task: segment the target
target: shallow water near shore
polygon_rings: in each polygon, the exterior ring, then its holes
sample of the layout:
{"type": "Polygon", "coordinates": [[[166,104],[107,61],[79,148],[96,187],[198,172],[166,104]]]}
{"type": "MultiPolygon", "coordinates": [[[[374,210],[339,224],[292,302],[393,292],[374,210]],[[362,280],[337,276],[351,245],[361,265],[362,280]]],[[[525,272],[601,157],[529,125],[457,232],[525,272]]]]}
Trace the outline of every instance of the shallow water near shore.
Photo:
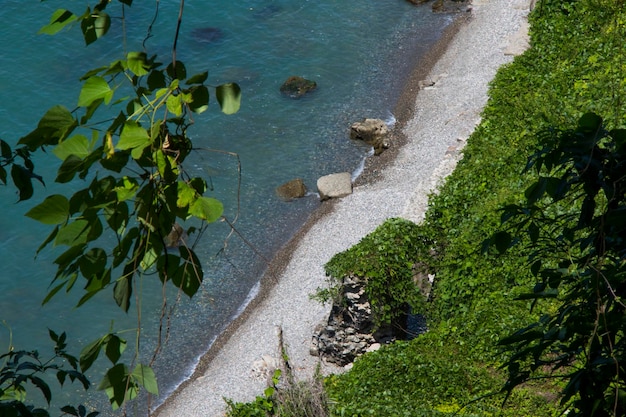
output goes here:
{"type": "MultiPolygon", "coordinates": [[[[260,277],[275,253],[297,231],[320,204],[314,195],[287,204],[275,197],[274,187],[294,178],[302,178],[312,192],[318,176],[341,171],[357,172],[369,149],[348,140],[348,125],[367,116],[393,120],[393,110],[408,73],[419,63],[419,57],[438,39],[453,17],[446,15],[433,15],[428,7],[416,7],[403,0],[368,0],[350,4],[338,1],[217,1],[207,3],[187,1],[177,55],[191,74],[209,70],[209,83],[238,82],[243,90],[242,111],[230,117],[220,114],[214,101],[207,113],[195,117],[195,124],[189,131],[197,147],[204,148],[186,166],[192,175],[208,176],[213,187],[212,195],[225,203],[227,219],[237,219],[236,232],[227,239],[231,228],[223,222],[212,225],[197,244],[196,251],[204,259],[205,282],[193,301],[172,292],[167,296],[170,319],[164,324],[170,335],[155,366],[163,399],[192,372],[197,360],[255,293],[260,277]],[[299,100],[287,99],[278,92],[281,83],[290,75],[300,75],[317,82],[319,90],[299,100]],[[243,169],[239,177],[236,157],[215,150],[237,153],[243,169]]],[[[50,193],[66,192],[49,179],[44,187],[36,187],[34,201],[17,204],[12,187],[0,189],[5,216],[0,217],[0,303],[3,319],[11,327],[15,347],[51,351],[47,328],[68,332],[68,338],[83,345],[109,330],[111,322],[131,342],[134,338],[133,328],[142,327],[146,339],[140,350],[143,362],[148,361],[156,343],[154,336],[162,303],[160,286],[149,275],[135,287],[142,292],[140,323],[132,308],[129,317],[119,312],[108,292],[75,310],[61,293],[46,307],[40,305],[54,271],[54,251],[44,251],[31,263],[32,256],[50,230],[24,217],[23,213],[50,193]]],[[[119,43],[121,30],[114,23],[110,36],[85,49],[77,29],[50,38],[35,35],[57,5],[9,0],[0,11],[0,18],[9,23],[0,30],[3,47],[0,70],[0,137],[12,144],[32,129],[46,109],[57,103],[73,108],[80,86],[77,80],[85,71],[117,58],[110,49],[119,43]]],[[[178,5],[162,3],[159,13],[159,29],[147,43],[148,50],[168,58],[178,5]]],[[[152,4],[135,4],[127,13],[129,50],[139,50],[151,17],[152,4]]],[[[39,159],[39,172],[47,178],[53,176],[59,163],[48,154],[39,159]]],[[[0,327],[0,349],[8,345],[8,331],[0,327]]],[[[104,400],[92,404],[107,411],[104,400]]],[[[91,376],[95,383],[100,379],[95,372],[91,376]]],[[[79,294],[68,295],[75,302],[79,294]]]]}

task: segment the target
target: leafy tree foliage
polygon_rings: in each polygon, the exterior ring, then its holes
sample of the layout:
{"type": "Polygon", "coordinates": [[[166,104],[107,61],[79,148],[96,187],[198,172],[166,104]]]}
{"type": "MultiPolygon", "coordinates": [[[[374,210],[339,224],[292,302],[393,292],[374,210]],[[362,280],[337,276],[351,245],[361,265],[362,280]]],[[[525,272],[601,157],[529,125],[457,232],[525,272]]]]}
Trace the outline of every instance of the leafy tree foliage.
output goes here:
{"type": "Polygon", "coordinates": [[[544,146],[530,158],[527,170],[535,170],[538,178],[525,192],[525,204],[506,206],[502,219],[508,230],[497,232],[491,240],[501,252],[518,241],[526,241],[532,250],[528,258],[531,270],[537,280],[532,292],[519,296],[524,300],[532,300],[533,307],[540,299],[553,298],[558,302],[556,308],[542,315],[538,321],[503,339],[500,343],[511,348],[513,352],[506,364],[510,375],[504,390],[509,391],[532,378],[549,376],[562,379],[566,382],[562,391],[562,405],[574,408],[568,415],[587,416],[617,416],[626,413],[624,394],[626,387],[624,299],[626,292],[626,129],[607,130],[599,116],[590,113],[583,116],[575,130],[548,130],[541,135],[544,146]]]}
{"type": "MultiPolygon", "coordinates": [[[[0,361],[4,362],[0,370],[0,414],[4,417],[49,417],[48,410],[25,404],[27,389],[29,385],[37,389],[43,396],[48,406],[52,399],[52,392],[48,383],[43,377],[48,373],[53,373],[62,387],[69,378],[70,382],[79,381],[85,390],[90,387],[89,381],[79,369],[78,359],[66,352],[67,343],[65,332],[60,335],[49,329],[49,336],[55,344],[54,349],[55,353],[50,359],[44,360],[37,351],[10,351],[0,356],[0,361]]],[[[94,412],[88,413],[85,407],[81,405],[77,407],[66,405],[61,410],[66,414],[81,417],[94,417],[100,413],[94,412]]]]}
{"type": "MultiPolygon", "coordinates": [[[[203,178],[190,176],[184,168],[184,162],[194,147],[186,131],[192,122],[191,115],[207,111],[212,89],[223,112],[229,114],[238,112],[242,91],[233,83],[211,87],[206,84],[208,72],[188,76],[185,64],[175,58],[184,5],[181,0],[177,27],[173,37],[173,55],[165,63],[143,51],[124,51],[119,58],[105,66],[87,70],[80,80],[82,84],[75,107],[71,110],[62,105],[55,105],[45,113],[34,130],[18,140],[15,146],[0,138],[0,181],[5,184],[11,180],[17,189],[19,201],[31,199],[34,193],[33,181],[44,183],[44,178],[37,174],[32,155],[41,150],[48,150],[61,161],[54,181],[62,184],[82,182],[85,186],[68,196],[61,194],[48,195],[25,215],[52,227],[51,234],[42,242],[38,252],[50,245],[66,248],[54,261],[57,269],[44,304],[62,290],[67,292],[83,287],[78,307],[103,290],[110,290],[117,305],[127,313],[130,307],[136,280],[147,274],[154,274],[165,285],[169,283],[191,298],[201,285],[203,275],[202,266],[188,238],[222,217],[223,208],[221,202],[207,195],[207,183],[203,178]],[[195,226],[184,227],[186,221],[196,218],[195,226]]],[[[132,360],[133,366],[120,362],[127,342],[112,332],[85,347],[76,363],[85,372],[103,351],[112,364],[99,386],[107,395],[114,409],[136,396],[141,387],[153,395],[158,393],[156,378],[150,364],[138,363],[137,352],[132,360]]],[[[79,26],[87,46],[106,35],[111,25],[110,10],[115,8],[121,19],[131,10],[132,0],[102,0],[79,15],[63,8],[56,11],[39,33],[53,35],[72,26],[79,26]]],[[[29,380],[42,390],[43,385],[32,375],[29,380]]],[[[24,357],[10,354],[12,360],[24,357]]]]}

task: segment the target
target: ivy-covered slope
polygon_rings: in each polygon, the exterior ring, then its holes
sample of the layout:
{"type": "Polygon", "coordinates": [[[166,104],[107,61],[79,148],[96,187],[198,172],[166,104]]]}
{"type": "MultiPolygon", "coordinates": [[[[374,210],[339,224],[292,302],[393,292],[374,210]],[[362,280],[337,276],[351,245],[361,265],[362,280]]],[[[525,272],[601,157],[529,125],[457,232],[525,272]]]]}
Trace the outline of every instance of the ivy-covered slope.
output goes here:
{"type": "MultiPolygon", "coordinates": [[[[489,101],[483,113],[483,121],[468,141],[463,158],[438,195],[432,197],[421,234],[434,243],[435,258],[429,260],[436,271],[434,299],[429,312],[430,332],[410,342],[401,342],[362,357],[347,374],[330,378],[327,384],[329,395],[334,401],[334,414],[344,416],[391,416],[474,415],[558,415],[558,388],[547,383],[525,386],[515,392],[502,409],[503,395],[497,395],[506,378],[499,368],[505,355],[496,343],[503,337],[528,324],[551,305],[544,303],[530,313],[528,302],[514,301],[515,294],[527,292],[534,282],[521,249],[501,255],[483,251],[483,242],[495,232],[500,223],[500,207],[508,203],[519,203],[532,179],[521,174],[529,156],[539,145],[536,133],[548,127],[566,128],[575,126],[581,114],[591,111],[603,115],[609,128],[624,125],[624,99],[626,91],[626,59],[624,55],[626,7],[617,0],[546,0],[538,3],[531,16],[531,49],[500,70],[491,85],[489,101]]],[[[416,259],[423,260],[428,254],[416,254],[416,259]]]]}

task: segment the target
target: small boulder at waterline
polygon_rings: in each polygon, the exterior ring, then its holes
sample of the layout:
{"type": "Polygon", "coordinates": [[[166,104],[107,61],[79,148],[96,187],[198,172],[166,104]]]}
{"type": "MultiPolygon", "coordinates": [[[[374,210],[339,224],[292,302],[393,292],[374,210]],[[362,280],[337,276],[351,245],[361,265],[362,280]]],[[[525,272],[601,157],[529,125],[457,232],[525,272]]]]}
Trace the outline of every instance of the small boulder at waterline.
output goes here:
{"type": "Polygon", "coordinates": [[[286,201],[290,201],[294,199],[304,197],[307,191],[302,179],[297,178],[287,182],[283,184],[276,188],[276,192],[278,196],[282,199],[286,201]]]}
{"type": "Polygon", "coordinates": [[[385,122],[380,119],[371,119],[367,118],[362,121],[353,123],[350,128],[350,138],[356,140],[361,140],[373,146],[376,156],[383,152],[383,150],[388,148],[389,144],[387,138],[389,130],[385,122]]]}
{"type": "Polygon", "coordinates": [[[280,88],[281,93],[293,98],[300,98],[306,94],[311,92],[317,88],[316,82],[309,80],[299,76],[291,76],[284,82],[280,88]]]}
{"type": "Polygon", "coordinates": [[[337,173],[324,176],[318,179],[317,186],[320,198],[323,201],[332,198],[339,198],[344,197],[352,193],[352,181],[350,173],[345,172],[343,173],[337,173]]]}

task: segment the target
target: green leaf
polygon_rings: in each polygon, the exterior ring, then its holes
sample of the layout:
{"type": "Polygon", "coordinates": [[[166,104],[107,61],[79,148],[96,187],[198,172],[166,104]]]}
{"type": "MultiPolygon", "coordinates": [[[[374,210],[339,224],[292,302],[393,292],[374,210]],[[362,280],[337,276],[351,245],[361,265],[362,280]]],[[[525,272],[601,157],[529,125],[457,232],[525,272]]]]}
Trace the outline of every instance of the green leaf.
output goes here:
{"type": "Polygon", "coordinates": [[[522,294],[514,298],[516,300],[534,300],[541,299],[554,298],[558,297],[558,290],[553,288],[542,291],[530,293],[522,294]]]}
{"type": "Polygon", "coordinates": [[[65,222],[69,216],[69,201],[65,196],[56,194],[48,197],[41,203],[30,210],[24,215],[45,224],[55,225],[60,224],[65,222]]]}
{"type": "Polygon", "coordinates": [[[218,200],[213,198],[203,196],[196,199],[190,207],[189,213],[194,216],[204,220],[210,223],[215,221],[219,219],[222,215],[223,211],[223,207],[222,203],[218,200]]]}
{"type": "Polygon", "coordinates": [[[506,345],[523,342],[528,342],[532,340],[541,339],[543,336],[543,332],[536,330],[527,330],[529,331],[523,330],[525,331],[519,331],[512,335],[501,339],[498,343],[498,345],[506,345]]]}
{"type": "Polygon", "coordinates": [[[495,244],[497,251],[502,254],[506,252],[510,246],[512,240],[511,235],[507,232],[502,231],[496,233],[493,237],[493,241],[495,244]]]}
{"type": "Polygon", "coordinates": [[[48,293],[42,302],[42,306],[48,303],[60,290],[61,289],[66,285],[66,282],[62,282],[55,287],[51,290],[48,293]]]}
{"type": "MultiPolygon", "coordinates": [[[[79,258],[79,265],[81,273],[85,278],[100,277],[104,275],[107,262],[107,256],[105,251],[100,248],[93,248],[79,258]]],[[[93,288],[86,287],[86,289],[92,290],[93,288]]],[[[101,285],[98,289],[102,289],[101,285]]]]}
{"type": "Polygon", "coordinates": [[[12,152],[11,148],[9,144],[3,140],[0,139],[0,156],[5,159],[9,160],[12,156],[12,152]]]}
{"type": "Polygon", "coordinates": [[[92,147],[88,139],[84,135],[75,135],[65,140],[60,143],[54,148],[53,152],[57,157],[63,161],[70,155],[74,155],[81,159],[85,158],[92,152],[92,147]]]}
{"type": "Polygon", "coordinates": [[[167,97],[166,103],[168,111],[172,113],[177,117],[181,116],[182,112],[182,97],[179,93],[179,95],[174,95],[172,94],[167,97]]]}
{"type": "Polygon", "coordinates": [[[196,113],[202,113],[208,109],[209,97],[209,91],[207,87],[202,85],[192,89],[191,93],[192,97],[192,101],[188,104],[191,110],[196,113]]]}
{"type": "Polygon", "coordinates": [[[541,199],[546,191],[548,183],[548,179],[545,177],[540,177],[538,181],[534,183],[525,190],[525,196],[529,205],[533,205],[540,199],[541,199]]]}
{"type": "Polygon", "coordinates": [[[241,90],[239,86],[235,83],[228,83],[218,86],[216,89],[216,97],[223,113],[228,114],[234,114],[239,110],[241,101],[241,90]]]}
{"type": "Polygon", "coordinates": [[[172,277],[174,276],[179,266],[180,260],[179,256],[169,253],[166,255],[161,255],[157,261],[157,269],[161,282],[164,283],[172,277]]]}
{"type": "Polygon", "coordinates": [[[117,364],[108,370],[105,376],[99,385],[97,390],[105,390],[114,411],[123,404],[127,396],[127,389],[131,388],[128,382],[128,371],[125,364],[117,364]]]}
{"type": "Polygon", "coordinates": [[[117,247],[114,248],[113,252],[114,256],[113,263],[113,267],[119,266],[126,258],[132,246],[139,235],[139,231],[137,227],[132,227],[128,232],[123,238],[117,247]]]}
{"type": "Polygon", "coordinates": [[[140,263],[141,269],[142,267],[145,271],[146,270],[153,266],[157,260],[158,256],[158,255],[153,247],[150,247],[150,249],[146,251],[140,263]]]}
{"type": "Polygon", "coordinates": [[[151,90],[155,90],[161,88],[166,88],[167,86],[166,79],[164,74],[162,70],[152,70],[149,75],[147,80],[148,88],[151,90]]]}
{"type": "Polygon", "coordinates": [[[4,184],[6,184],[7,174],[6,170],[1,166],[0,167],[0,181],[4,184]]]}
{"type": "Polygon", "coordinates": [[[116,335],[110,334],[106,344],[105,352],[108,359],[115,365],[125,350],[127,345],[127,342],[116,335]]]}
{"type": "Polygon", "coordinates": [[[57,9],[52,15],[49,24],[41,28],[38,33],[41,34],[54,35],[60,31],[68,25],[77,20],[77,16],[68,10],[62,9],[57,9]]]}
{"type": "Polygon", "coordinates": [[[594,113],[586,113],[579,119],[578,123],[578,127],[582,132],[589,133],[595,132],[599,130],[602,126],[603,121],[601,117],[594,113]]]}
{"type": "Polygon", "coordinates": [[[72,180],[77,172],[82,170],[83,166],[83,160],[77,156],[73,155],[68,155],[59,168],[55,182],[62,183],[66,183],[72,180]]]}
{"type": "Polygon", "coordinates": [[[33,193],[33,188],[31,178],[31,172],[25,168],[17,164],[13,164],[11,168],[11,176],[13,181],[15,185],[18,189],[19,199],[18,201],[23,201],[28,199],[32,197],[33,193]]]}
{"type": "Polygon", "coordinates": [[[79,219],[72,222],[60,228],[55,239],[55,245],[61,245],[74,246],[83,244],[87,242],[90,226],[88,221],[79,219]]]}
{"type": "Polygon", "coordinates": [[[118,201],[122,202],[123,201],[134,198],[137,193],[139,186],[136,179],[125,176],[118,182],[118,186],[114,189],[116,193],[118,201]]]}
{"type": "Polygon", "coordinates": [[[199,177],[194,177],[196,178],[192,178],[189,182],[189,185],[195,189],[196,190],[198,194],[202,195],[207,189],[207,185],[205,180],[204,179],[199,177]]]}
{"type": "Polygon", "coordinates": [[[203,279],[203,274],[201,265],[197,257],[193,251],[183,246],[180,246],[179,250],[183,263],[171,277],[173,285],[182,290],[187,296],[191,297],[198,291],[203,279]]]}
{"type": "Polygon", "coordinates": [[[78,106],[87,107],[97,100],[102,99],[104,100],[105,104],[110,104],[109,103],[113,96],[113,91],[105,79],[99,76],[91,76],[84,83],[79,95],[78,106]]]}
{"type": "Polygon", "coordinates": [[[186,207],[195,202],[197,198],[197,194],[195,189],[190,186],[187,182],[183,181],[179,181],[177,188],[178,193],[177,194],[177,207],[181,208],[186,207]]]}
{"type": "Polygon", "coordinates": [[[139,159],[144,149],[151,144],[151,141],[148,132],[135,121],[126,121],[122,131],[116,148],[122,150],[132,149],[131,154],[134,159],[139,159]]]}
{"type": "Polygon", "coordinates": [[[84,347],[80,354],[79,358],[79,362],[82,372],[86,372],[92,365],[95,361],[99,355],[102,346],[105,342],[108,337],[108,335],[104,337],[97,340],[84,347]]]}
{"type": "Polygon", "coordinates": [[[187,78],[186,73],[186,69],[184,65],[181,61],[176,61],[175,66],[171,62],[166,69],[167,74],[173,79],[179,80],[183,80],[187,78]]]}
{"type": "Polygon", "coordinates": [[[81,23],[81,27],[86,45],[88,45],[94,42],[101,37],[105,35],[110,27],[111,20],[109,15],[101,11],[95,10],[91,13],[87,13],[86,17],[84,17],[81,23]]]}
{"type": "Polygon", "coordinates": [[[195,84],[201,84],[205,82],[203,81],[206,81],[208,77],[208,72],[202,72],[204,73],[197,74],[193,76],[186,80],[186,84],[190,85],[195,84]]]}
{"type": "Polygon", "coordinates": [[[130,306],[130,298],[132,294],[132,283],[131,281],[133,275],[128,272],[129,266],[130,265],[131,269],[133,265],[127,264],[124,270],[124,276],[117,280],[114,286],[114,298],[118,306],[122,308],[126,313],[130,306]]]}
{"type": "Polygon", "coordinates": [[[147,56],[145,52],[129,52],[127,55],[127,59],[128,67],[134,74],[138,76],[142,76],[148,74],[150,69],[150,65],[147,61],[147,56]]]}
{"type": "Polygon", "coordinates": [[[26,136],[21,138],[17,143],[26,145],[30,150],[34,150],[44,145],[55,145],[69,135],[77,125],[77,122],[69,111],[69,110],[62,106],[58,105],[49,109],[39,122],[37,128],[26,136]]]}
{"type": "Polygon", "coordinates": [[[47,383],[42,380],[41,378],[34,376],[31,375],[29,379],[41,392],[46,400],[47,403],[50,404],[52,398],[52,394],[50,389],[47,383]]]}
{"type": "Polygon", "coordinates": [[[138,363],[131,375],[138,383],[140,385],[144,387],[149,393],[154,395],[158,395],[158,386],[156,376],[152,368],[138,363]]]}
{"type": "Polygon", "coordinates": [[[171,167],[176,165],[175,158],[165,154],[162,149],[158,149],[155,153],[154,158],[156,162],[157,168],[160,175],[165,181],[167,183],[171,183],[176,180],[177,176],[177,172],[171,167]]]}

